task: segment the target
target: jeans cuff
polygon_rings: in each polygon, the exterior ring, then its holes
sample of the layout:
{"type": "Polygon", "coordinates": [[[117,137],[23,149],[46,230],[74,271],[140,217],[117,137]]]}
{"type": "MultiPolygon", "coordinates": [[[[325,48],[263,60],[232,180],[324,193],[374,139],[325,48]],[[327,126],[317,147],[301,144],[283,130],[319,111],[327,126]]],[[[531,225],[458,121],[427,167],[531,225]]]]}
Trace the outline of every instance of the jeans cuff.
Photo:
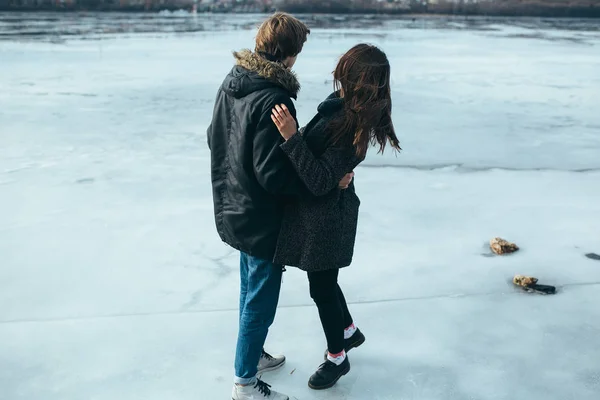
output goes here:
{"type": "Polygon", "coordinates": [[[255,382],[256,380],[256,376],[255,376],[251,378],[240,378],[236,376],[234,379],[234,384],[245,385],[249,385],[255,382]]]}

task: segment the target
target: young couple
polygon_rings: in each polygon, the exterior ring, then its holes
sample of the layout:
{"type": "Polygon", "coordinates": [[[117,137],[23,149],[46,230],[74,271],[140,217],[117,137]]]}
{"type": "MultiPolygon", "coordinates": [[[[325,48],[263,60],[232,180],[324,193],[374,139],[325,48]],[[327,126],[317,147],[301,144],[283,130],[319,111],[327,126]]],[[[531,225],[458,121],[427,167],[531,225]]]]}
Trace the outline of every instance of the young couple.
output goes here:
{"type": "Polygon", "coordinates": [[[235,361],[233,400],[285,400],[289,397],[273,391],[269,385],[257,378],[257,374],[281,367],[286,360],[284,356],[273,357],[263,350],[269,328],[275,317],[284,266],[295,266],[307,272],[310,286],[310,295],[316,304],[327,342],[325,361],[310,378],[308,384],[313,389],[328,389],[350,370],[347,351],[364,343],[365,338],[354,324],[338,281],[339,269],[350,265],[353,254],[360,202],[355,192],[352,170],[364,159],[370,144],[377,144],[382,152],[388,141],[395,150],[400,147],[391,121],[390,66],[386,55],[373,45],[359,44],[342,56],[334,72],[335,92],[319,105],[317,115],[300,131],[292,98],[296,99],[300,84],[291,70],[310,32],[304,24],[290,15],[277,13],[262,24],[257,34],[255,51],[245,50],[234,53],[237,62],[218,91],[208,138],[212,161],[212,180],[216,226],[222,240],[240,252],[240,272],[241,278],[239,328],[235,361]]]}

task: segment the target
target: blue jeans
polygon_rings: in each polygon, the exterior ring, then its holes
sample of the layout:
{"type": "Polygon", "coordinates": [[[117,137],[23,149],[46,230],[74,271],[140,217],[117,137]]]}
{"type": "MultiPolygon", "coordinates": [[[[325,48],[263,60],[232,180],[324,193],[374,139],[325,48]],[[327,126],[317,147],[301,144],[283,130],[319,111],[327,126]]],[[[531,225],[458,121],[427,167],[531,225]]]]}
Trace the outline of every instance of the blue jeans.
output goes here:
{"type": "Polygon", "coordinates": [[[257,372],[257,367],[269,328],[274,321],[281,285],[283,266],[276,265],[269,261],[250,256],[241,251],[240,264],[240,274],[241,278],[239,328],[235,361],[235,383],[244,385],[252,383],[255,379],[257,372]]]}

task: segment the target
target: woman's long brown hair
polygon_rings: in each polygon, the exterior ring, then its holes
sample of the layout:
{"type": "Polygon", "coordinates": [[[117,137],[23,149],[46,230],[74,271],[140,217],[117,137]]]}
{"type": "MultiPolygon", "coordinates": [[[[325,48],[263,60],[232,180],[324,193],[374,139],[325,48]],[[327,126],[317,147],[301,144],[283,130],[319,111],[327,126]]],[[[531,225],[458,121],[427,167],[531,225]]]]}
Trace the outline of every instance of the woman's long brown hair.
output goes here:
{"type": "Polygon", "coordinates": [[[351,138],[358,157],[364,159],[370,145],[379,145],[379,152],[383,152],[388,142],[396,150],[401,150],[398,138],[397,139],[391,117],[392,107],[390,80],[390,65],[385,53],[375,46],[366,44],[358,44],[341,57],[334,72],[334,84],[335,90],[340,92],[344,99],[344,111],[339,117],[332,120],[329,126],[332,136],[332,142],[337,144],[344,143],[350,143],[351,138]]]}

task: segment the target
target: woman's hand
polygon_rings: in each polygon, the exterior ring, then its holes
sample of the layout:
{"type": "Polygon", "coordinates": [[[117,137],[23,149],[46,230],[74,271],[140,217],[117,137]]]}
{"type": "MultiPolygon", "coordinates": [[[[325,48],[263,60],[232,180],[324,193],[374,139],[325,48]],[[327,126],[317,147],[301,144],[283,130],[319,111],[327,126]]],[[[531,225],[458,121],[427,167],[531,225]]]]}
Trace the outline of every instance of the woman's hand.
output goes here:
{"type": "Polygon", "coordinates": [[[273,121],[277,127],[282,137],[287,141],[298,132],[297,124],[295,120],[291,115],[287,107],[283,103],[281,106],[277,105],[273,108],[271,117],[273,121]]]}

